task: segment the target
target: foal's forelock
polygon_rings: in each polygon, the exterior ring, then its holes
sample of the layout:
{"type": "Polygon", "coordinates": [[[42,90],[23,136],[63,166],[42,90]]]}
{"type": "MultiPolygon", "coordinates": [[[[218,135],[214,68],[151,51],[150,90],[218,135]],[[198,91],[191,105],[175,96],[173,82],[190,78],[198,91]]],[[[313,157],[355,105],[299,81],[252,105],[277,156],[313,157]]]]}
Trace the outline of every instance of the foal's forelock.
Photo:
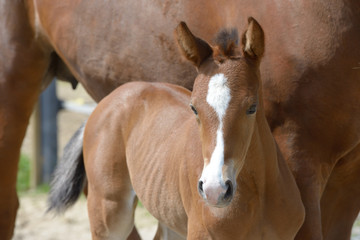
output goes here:
{"type": "Polygon", "coordinates": [[[236,51],[239,43],[238,31],[234,28],[232,29],[222,29],[216,36],[214,41],[216,46],[214,51],[213,56],[215,59],[228,58],[233,57],[240,54],[236,51]]]}

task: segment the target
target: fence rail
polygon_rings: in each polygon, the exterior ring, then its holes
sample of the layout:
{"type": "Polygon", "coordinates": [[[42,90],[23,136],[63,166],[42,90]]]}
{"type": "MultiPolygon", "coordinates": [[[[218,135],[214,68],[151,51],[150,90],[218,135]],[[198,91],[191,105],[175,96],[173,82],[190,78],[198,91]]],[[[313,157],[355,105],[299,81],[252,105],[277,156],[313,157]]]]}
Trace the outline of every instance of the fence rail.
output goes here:
{"type": "Polygon", "coordinates": [[[60,111],[67,111],[90,115],[96,106],[96,104],[80,104],[75,102],[58,99],[56,92],[56,81],[52,81],[48,88],[42,93],[39,99],[39,103],[36,106],[33,113],[30,127],[33,129],[33,137],[32,135],[33,146],[31,159],[30,186],[32,189],[43,183],[49,183],[50,181],[58,159],[58,129],[57,116],[60,111]]]}

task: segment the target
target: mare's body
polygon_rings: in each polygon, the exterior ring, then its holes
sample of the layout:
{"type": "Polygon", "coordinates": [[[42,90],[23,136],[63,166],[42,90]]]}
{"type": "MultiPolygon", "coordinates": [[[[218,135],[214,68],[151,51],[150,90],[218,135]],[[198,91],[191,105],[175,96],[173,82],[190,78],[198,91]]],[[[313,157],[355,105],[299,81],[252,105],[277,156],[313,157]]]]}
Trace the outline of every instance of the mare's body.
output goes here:
{"type": "Polygon", "coordinates": [[[122,83],[135,80],[172,82],[191,88],[195,73],[189,66],[181,62],[172,43],[172,29],[180,19],[188,22],[200,37],[209,41],[219,28],[227,25],[243,28],[247,16],[251,15],[257,18],[266,30],[268,50],[262,64],[265,110],[271,128],[288,163],[295,175],[307,212],[305,223],[299,234],[299,239],[321,239],[322,235],[327,239],[349,239],[352,225],[359,211],[360,194],[358,186],[360,181],[359,145],[360,135],[359,77],[360,5],[358,0],[282,1],[239,0],[227,1],[109,1],[105,3],[98,1],[51,1],[37,0],[11,1],[1,0],[0,5],[0,27],[1,31],[0,48],[0,201],[0,235],[8,240],[12,234],[18,204],[15,187],[19,151],[31,111],[43,84],[55,74],[73,81],[72,74],[83,85],[97,102],[122,83]]]}

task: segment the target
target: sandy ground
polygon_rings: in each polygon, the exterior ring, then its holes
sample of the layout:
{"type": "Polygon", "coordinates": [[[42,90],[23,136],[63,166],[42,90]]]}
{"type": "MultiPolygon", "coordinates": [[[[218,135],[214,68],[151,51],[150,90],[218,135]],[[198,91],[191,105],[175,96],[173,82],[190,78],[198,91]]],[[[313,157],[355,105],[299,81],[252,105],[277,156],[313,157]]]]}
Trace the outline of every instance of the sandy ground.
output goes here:
{"type": "MultiPolygon", "coordinates": [[[[89,225],[87,216],[86,201],[84,197],[80,199],[74,207],[67,211],[64,215],[55,217],[50,214],[45,214],[46,206],[46,200],[47,196],[43,194],[30,193],[20,195],[20,207],[17,219],[15,233],[13,240],[61,240],[65,239],[70,240],[81,240],[90,239],[89,225]]],[[[86,118],[87,120],[87,115],[65,111],[61,111],[58,116],[58,130],[59,156],[61,156],[63,148],[72,135],[86,118]]],[[[141,234],[144,239],[152,239],[153,235],[156,230],[156,221],[144,208],[138,207],[136,212],[135,223],[141,234]]],[[[61,82],[57,84],[57,91],[59,98],[78,103],[94,103],[84,90],[80,86],[76,91],[72,91],[69,84],[61,82]]],[[[32,154],[32,129],[29,128],[21,151],[31,157],[32,154]]],[[[360,219],[354,224],[352,240],[360,240],[360,219]]]]}
{"type": "MultiPolygon", "coordinates": [[[[45,213],[47,196],[44,194],[38,194],[30,193],[21,196],[20,200],[21,206],[17,218],[14,240],[82,240],[91,239],[90,231],[87,213],[86,199],[83,197],[70,209],[63,214],[65,215],[55,216],[51,213],[47,214],[45,213]]],[[[135,215],[136,225],[143,239],[147,240],[152,239],[155,233],[157,224],[156,220],[142,207],[138,207],[135,215]]]]}
{"type": "MultiPolygon", "coordinates": [[[[16,226],[14,240],[82,240],[91,239],[90,230],[87,216],[86,199],[83,197],[70,209],[63,215],[55,216],[51,214],[45,214],[47,196],[43,194],[28,193],[20,197],[21,206],[18,213],[16,226]]],[[[157,224],[156,220],[142,207],[138,207],[135,214],[135,224],[143,240],[148,240],[152,239],[155,233],[157,224]]],[[[358,219],[353,230],[352,240],[360,240],[360,220],[358,219]]]]}

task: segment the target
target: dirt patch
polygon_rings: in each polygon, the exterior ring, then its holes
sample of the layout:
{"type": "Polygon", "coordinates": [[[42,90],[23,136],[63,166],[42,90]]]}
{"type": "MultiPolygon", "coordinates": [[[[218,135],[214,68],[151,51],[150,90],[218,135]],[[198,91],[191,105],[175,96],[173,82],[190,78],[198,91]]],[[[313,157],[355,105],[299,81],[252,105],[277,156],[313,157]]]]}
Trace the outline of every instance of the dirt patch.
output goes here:
{"type": "MultiPolygon", "coordinates": [[[[83,196],[70,210],[66,211],[64,215],[56,216],[52,214],[45,214],[47,194],[28,194],[21,196],[20,201],[21,206],[18,212],[15,233],[13,240],[61,240],[65,239],[70,240],[82,240],[91,239],[89,223],[86,204],[86,200],[83,196]]],[[[152,239],[156,231],[157,221],[142,207],[138,207],[135,216],[136,225],[143,239],[152,239]]]]}

